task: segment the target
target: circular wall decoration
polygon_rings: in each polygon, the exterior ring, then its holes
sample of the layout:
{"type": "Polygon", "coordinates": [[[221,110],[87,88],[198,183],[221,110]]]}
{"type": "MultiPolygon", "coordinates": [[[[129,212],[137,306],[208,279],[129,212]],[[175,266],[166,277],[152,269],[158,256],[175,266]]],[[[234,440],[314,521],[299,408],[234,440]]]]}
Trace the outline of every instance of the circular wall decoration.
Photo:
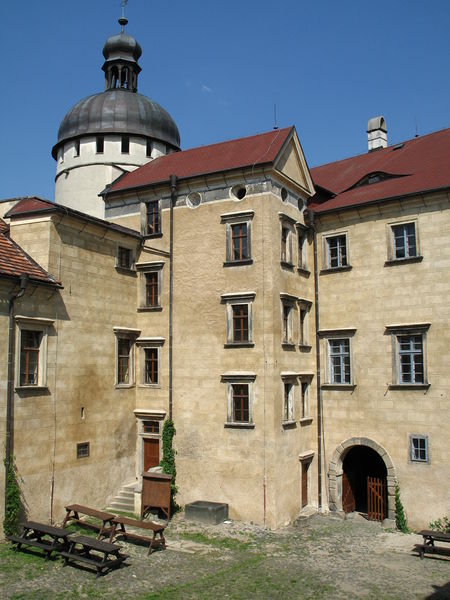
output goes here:
{"type": "Polygon", "coordinates": [[[186,199],[187,205],[191,208],[195,208],[199,206],[201,202],[201,196],[199,192],[192,192],[187,195],[186,199]]]}
{"type": "Polygon", "coordinates": [[[281,198],[283,202],[286,202],[288,197],[288,193],[285,187],[282,187],[281,190],[281,198]]]}
{"type": "Polygon", "coordinates": [[[240,184],[233,186],[231,189],[231,195],[234,199],[241,200],[246,196],[247,190],[245,186],[241,184],[240,184]]]}

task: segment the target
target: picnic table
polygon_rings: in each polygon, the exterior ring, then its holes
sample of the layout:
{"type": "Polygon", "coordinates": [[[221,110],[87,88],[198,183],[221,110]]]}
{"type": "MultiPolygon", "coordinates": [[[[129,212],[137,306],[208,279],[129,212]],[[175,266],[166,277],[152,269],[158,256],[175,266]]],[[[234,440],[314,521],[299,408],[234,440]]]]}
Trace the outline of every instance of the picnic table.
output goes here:
{"type": "Polygon", "coordinates": [[[446,533],[432,530],[423,530],[418,533],[423,536],[423,544],[415,546],[417,550],[421,559],[423,559],[425,553],[435,553],[450,556],[450,548],[435,545],[435,541],[436,542],[450,543],[450,533],[446,533]]]}
{"type": "Polygon", "coordinates": [[[146,543],[148,543],[148,555],[151,555],[152,548],[156,548],[160,547],[166,549],[164,533],[165,526],[156,523],[119,516],[114,519],[113,526],[109,540],[111,543],[115,536],[120,536],[127,540],[129,539],[146,543]],[[151,532],[152,532],[152,536],[144,535],[126,530],[125,525],[151,532]],[[159,539],[155,538],[159,534],[159,539]],[[120,528],[117,530],[117,525],[120,528]]]}
{"type": "Polygon", "coordinates": [[[16,545],[15,551],[21,550],[22,545],[36,547],[45,551],[46,561],[54,550],[58,552],[67,547],[68,541],[69,530],[33,521],[28,521],[23,524],[23,530],[20,536],[10,535],[6,538],[16,545]]]}
{"type": "Polygon", "coordinates": [[[64,559],[64,567],[71,561],[83,563],[92,566],[96,569],[98,578],[104,570],[108,570],[116,566],[120,566],[129,556],[121,553],[121,546],[86,536],[80,535],[68,535],[69,546],[67,551],[62,551],[61,555],[64,559]]]}
{"type": "Polygon", "coordinates": [[[98,530],[98,534],[97,539],[100,539],[102,535],[106,535],[110,533],[113,526],[113,521],[116,515],[101,511],[77,504],[73,504],[65,507],[66,511],[66,515],[62,526],[64,527],[70,521],[74,521],[86,527],[98,530]],[[97,519],[103,523],[100,525],[88,522],[80,518],[80,514],[96,518],[97,519]]]}

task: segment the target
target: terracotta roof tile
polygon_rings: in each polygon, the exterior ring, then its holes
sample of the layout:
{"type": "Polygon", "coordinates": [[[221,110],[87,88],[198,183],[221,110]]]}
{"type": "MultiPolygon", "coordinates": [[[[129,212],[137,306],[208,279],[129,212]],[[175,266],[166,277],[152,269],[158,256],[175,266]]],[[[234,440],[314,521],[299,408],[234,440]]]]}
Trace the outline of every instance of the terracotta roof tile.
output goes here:
{"type": "Polygon", "coordinates": [[[199,147],[174,153],[154,159],[132,172],[125,174],[118,179],[107,189],[106,193],[149,185],[168,181],[171,175],[175,175],[180,179],[253,166],[273,163],[294,127],[289,127],[257,135],[199,147]]]}
{"type": "Polygon", "coordinates": [[[411,194],[450,187],[450,128],[426,135],[386,148],[310,169],[314,184],[333,192],[334,197],[321,203],[312,200],[309,207],[317,213],[348,208],[358,205],[411,194]],[[352,187],[366,176],[378,172],[396,176],[376,183],[352,187]]]}

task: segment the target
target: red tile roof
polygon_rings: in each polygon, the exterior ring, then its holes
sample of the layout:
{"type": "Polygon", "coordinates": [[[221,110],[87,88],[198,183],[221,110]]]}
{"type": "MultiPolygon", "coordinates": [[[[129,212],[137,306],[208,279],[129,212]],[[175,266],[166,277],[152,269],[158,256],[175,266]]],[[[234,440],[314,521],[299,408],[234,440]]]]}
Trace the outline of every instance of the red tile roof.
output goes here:
{"type": "Polygon", "coordinates": [[[4,222],[0,219],[0,277],[8,277],[19,278],[23,274],[27,274],[31,281],[39,283],[49,284],[60,287],[62,285],[50,275],[12,240],[8,236],[8,228],[4,222]]]}
{"type": "Polygon", "coordinates": [[[294,128],[289,127],[249,137],[232,140],[173,153],[153,160],[134,171],[126,174],[117,179],[106,191],[106,193],[145,186],[168,181],[171,175],[175,175],[180,179],[188,178],[196,176],[273,163],[294,128]]]}
{"type": "Polygon", "coordinates": [[[402,196],[450,187],[450,128],[416,138],[406,142],[311,169],[311,174],[315,185],[326,189],[333,193],[334,197],[322,202],[313,198],[309,207],[317,213],[332,211],[402,196]],[[375,183],[352,187],[366,176],[378,172],[398,176],[375,183]]]}

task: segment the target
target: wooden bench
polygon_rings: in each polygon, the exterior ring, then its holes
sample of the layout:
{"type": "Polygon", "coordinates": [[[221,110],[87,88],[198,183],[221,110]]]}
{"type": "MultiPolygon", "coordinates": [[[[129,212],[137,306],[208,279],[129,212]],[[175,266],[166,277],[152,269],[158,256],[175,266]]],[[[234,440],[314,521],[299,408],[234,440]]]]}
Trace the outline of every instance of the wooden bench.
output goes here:
{"type": "Polygon", "coordinates": [[[44,550],[46,559],[50,558],[52,551],[58,552],[66,548],[68,544],[68,539],[69,531],[66,529],[52,526],[32,521],[23,523],[23,531],[21,536],[6,536],[15,545],[15,551],[21,550],[22,545],[34,547],[44,550]]]}
{"type": "Polygon", "coordinates": [[[113,514],[101,511],[77,504],[65,506],[66,511],[66,515],[62,525],[64,528],[69,521],[74,521],[83,526],[93,529],[98,530],[98,534],[97,539],[100,539],[102,535],[107,535],[111,532],[115,515],[113,514]],[[92,517],[99,520],[103,523],[100,525],[88,522],[80,518],[80,514],[92,517]]]}
{"type": "Polygon", "coordinates": [[[129,539],[148,543],[148,555],[150,555],[153,548],[166,548],[164,533],[165,526],[150,522],[120,516],[113,519],[114,526],[110,536],[110,543],[115,536],[120,536],[127,540],[129,539]],[[135,533],[125,529],[125,525],[131,526],[140,529],[153,532],[152,537],[135,533]],[[117,531],[117,526],[121,527],[117,531]],[[159,534],[159,539],[155,538],[159,534]]]}
{"type": "Polygon", "coordinates": [[[114,567],[120,566],[129,556],[121,553],[121,546],[86,536],[80,535],[78,536],[68,535],[69,547],[67,551],[62,551],[61,555],[64,559],[64,567],[72,561],[86,564],[95,568],[97,572],[97,578],[101,575],[104,570],[108,570],[114,567]]]}
{"type": "Polygon", "coordinates": [[[443,555],[450,556],[450,548],[435,545],[435,541],[436,542],[450,543],[450,533],[445,533],[437,531],[431,530],[423,530],[418,533],[423,536],[423,544],[419,545],[416,545],[416,549],[419,554],[420,558],[423,559],[425,553],[434,553],[443,555]]]}

